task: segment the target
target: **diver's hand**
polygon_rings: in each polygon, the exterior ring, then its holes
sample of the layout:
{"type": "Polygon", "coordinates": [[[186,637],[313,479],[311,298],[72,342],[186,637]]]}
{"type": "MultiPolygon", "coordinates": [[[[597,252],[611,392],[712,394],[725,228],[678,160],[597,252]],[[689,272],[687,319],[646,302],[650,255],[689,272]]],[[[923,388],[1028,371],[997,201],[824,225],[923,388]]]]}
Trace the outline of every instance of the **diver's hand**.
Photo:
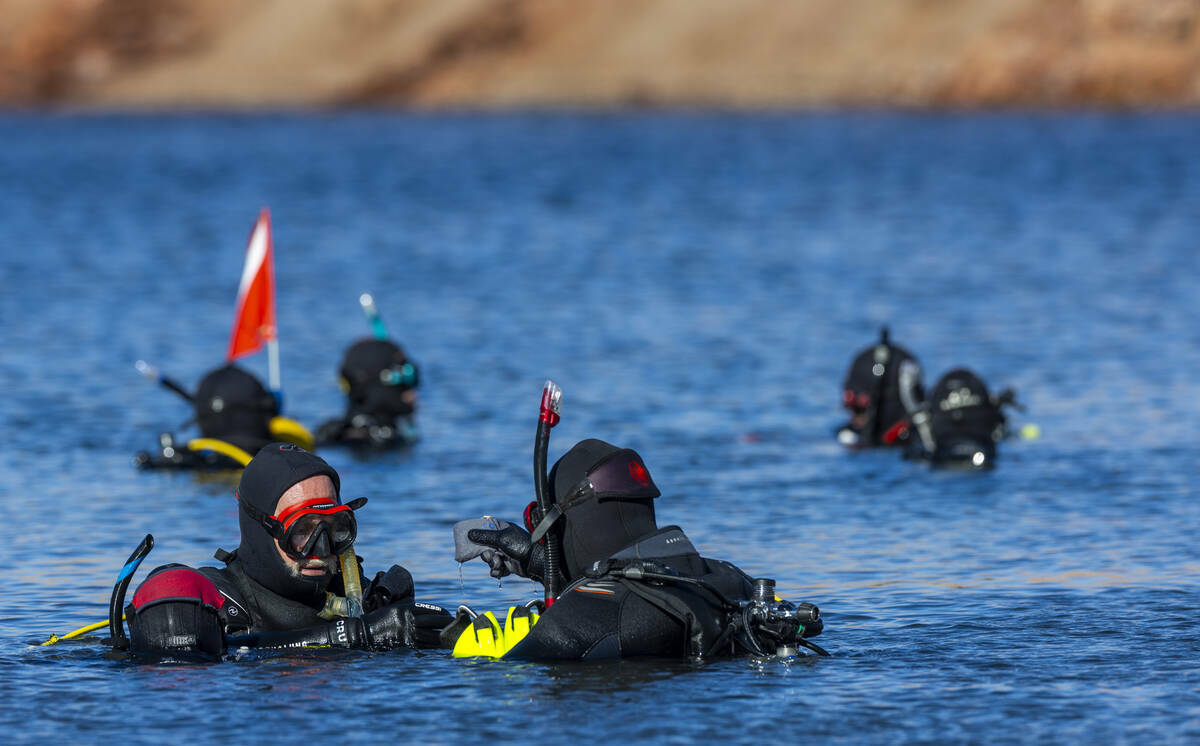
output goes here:
{"type": "Polygon", "coordinates": [[[368,648],[387,649],[403,646],[415,648],[439,647],[441,630],[454,619],[444,608],[425,603],[391,604],[364,615],[362,621],[368,648]]]}
{"type": "Polygon", "coordinates": [[[540,543],[533,543],[528,532],[515,525],[510,525],[501,530],[473,529],[468,532],[467,538],[474,543],[495,548],[499,551],[486,551],[480,556],[491,568],[490,574],[494,577],[501,578],[511,573],[540,582],[544,575],[544,559],[545,547],[540,543]]]}
{"type": "Polygon", "coordinates": [[[406,622],[406,630],[405,645],[414,648],[432,648],[441,647],[441,631],[454,621],[454,617],[445,609],[439,606],[422,602],[416,602],[406,608],[405,612],[406,622]]]}
{"type": "Polygon", "coordinates": [[[414,594],[414,586],[411,574],[404,568],[398,565],[393,565],[386,573],[378,572],[365,591],[363,597],[362,603],[364,611],[370,612],[393,604],[412,601],[414,594]]]}

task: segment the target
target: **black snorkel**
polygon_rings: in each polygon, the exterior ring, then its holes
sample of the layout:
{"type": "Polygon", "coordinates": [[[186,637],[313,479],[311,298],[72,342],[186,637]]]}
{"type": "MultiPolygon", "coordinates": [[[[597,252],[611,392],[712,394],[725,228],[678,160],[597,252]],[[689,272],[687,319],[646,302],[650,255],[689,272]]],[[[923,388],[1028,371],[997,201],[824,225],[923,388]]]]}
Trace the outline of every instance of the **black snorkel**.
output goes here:
{"type": "Polygon", "coordinates": [[[150,380],[157,382],[165,388],[175,393],[191,404],[194,402],[194,396],[175,380],[163,374],[156,368],[150,365],[143,360],[139,360],[135,362],[135,369],[142,375],[150,380]]]}
{"type": "Polygon", "coordinates": [[[129,642],[122,623],[123,617],[123,609],[127,590],[133,575],[144,559],[154,547],[154,539],[151,534],[147,534],[127,560],[119,574],[110,600],[109,615],[109,628],[112,647],[119,650],[129,650],[129,642]]]}
{"type": "MultiPolygon", "coordinates": [[[[542,393],[539,416],[534,446],[533,463],[536,501],[541,516],[547,515],[551,509],[547,470],[547,456],[550,431],[560,420],[560,415],[562,392],[561,388],[551,380],[547,380],[542,393]]],[[[545,591],[544,598],[547,609],[553,604],[559,594],[558,581],[560,562],[560,546],[556,535],[548,535],[543,538],[545,549],[544,583],[545,591]]]]}
{"type": "Polygon", "coordinates": [[[890,363],[891,355],[888,326],[881,327],[880,340],[873,350],[873,360],[872,373],[875,377],[871,403],[872,413],[869,424],[870,446],[879,445],[883,430],[882,420],[883,396],[886,385],[886,377],[890,363]]]}

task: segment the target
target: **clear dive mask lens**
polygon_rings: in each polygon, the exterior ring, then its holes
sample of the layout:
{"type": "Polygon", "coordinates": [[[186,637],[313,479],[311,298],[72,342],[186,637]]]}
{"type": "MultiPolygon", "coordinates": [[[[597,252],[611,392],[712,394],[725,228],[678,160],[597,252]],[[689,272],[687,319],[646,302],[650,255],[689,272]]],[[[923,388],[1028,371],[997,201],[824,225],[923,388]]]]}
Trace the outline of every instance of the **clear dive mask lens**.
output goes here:
{"type": "Polygon", "coordinates": [[[343,511],[327,515],[311,513],[302,515],[285,530],[283,543],[285,552],[296,558],[317,557],[324,557],[341,554],[351,547],[356,537],[356,521],[352,512],[347,508],[343,511]]]}

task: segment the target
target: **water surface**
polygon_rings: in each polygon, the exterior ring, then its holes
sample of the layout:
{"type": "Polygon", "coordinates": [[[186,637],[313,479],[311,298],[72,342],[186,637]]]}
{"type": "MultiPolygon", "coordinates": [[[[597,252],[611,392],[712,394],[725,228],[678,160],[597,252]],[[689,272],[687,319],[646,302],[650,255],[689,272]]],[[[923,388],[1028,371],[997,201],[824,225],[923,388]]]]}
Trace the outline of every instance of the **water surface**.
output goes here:
{"type": "Polygon", "coordinates": [[[14,527],[7,609],[0,614],[1,727],[8,741],[41,741],[65,733],[144,744],[179,738],[246,741],[343,733],[346,739],[679,741],[815,737],[852,741],[1187,741],[1200,737],[1196,456],[1200,194],[1200,119],[1192,115],[751,115],[653,113],[618,115],[3,116],[0,120],[0,341],[1,487],[14,527]],[[541,382],[550,375],[566,389],[563,422],[553,433],[551,458],[586,436],[638,448],[662,490],[660,524],[680,523],[704,553],[778,579],[781,595],[822,605],[831,660],[644,662],[568,666],[454,661],[439,653],[323,653],[202,665],[146,666],[105,658],[95,641],[43,649],[29,644],[103,617],[116,570],[144,533],[159,541],[148,563],[208,563],[214,549],[238,543],[230,482],[132,469],[129,457],[189,418],[184,403],[136,376],[131,363],[143,357],[191,386],[223,357],[245,242],[260,205],[273,212],[286,411],[311,426],[340,409],[335,374],[343,347],[368,332],[355,298],[373,290],[388,324],[422,367],[422,442],[411,451],[369,459],[327,450],[348,495],[368,494],[359,547],[371,570],[399,561],[414,573],[422,599],[500,609],[537,593],[526,580],[495,584],[480,565],[460,569],[452,560],[450,524],[486,513],[515,517],[531,498],[531,448],[541,382]],[[923,361],[928,384],[957,364],[1017,390],[1042,438],[1003,444],[999,469],[987,474],[935,474],[892,453],[844,453],[832,440],[844,367],[883,323],[923,361]]]}

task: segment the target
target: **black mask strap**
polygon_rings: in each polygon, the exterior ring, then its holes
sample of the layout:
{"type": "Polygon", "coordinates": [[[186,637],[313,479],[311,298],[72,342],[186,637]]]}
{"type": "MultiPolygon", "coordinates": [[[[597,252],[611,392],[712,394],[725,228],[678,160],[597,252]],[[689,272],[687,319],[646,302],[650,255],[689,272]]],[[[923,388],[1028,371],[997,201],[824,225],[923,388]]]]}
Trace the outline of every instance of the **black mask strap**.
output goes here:
{"type": "Polygon", "coordinates": [[[531,534],[531,541],[535,543],[540,540],[566,511],[596,497],[595,489],[589,478],[584,477],[564,500],[557,501],[540,521],[531,534]]]}

